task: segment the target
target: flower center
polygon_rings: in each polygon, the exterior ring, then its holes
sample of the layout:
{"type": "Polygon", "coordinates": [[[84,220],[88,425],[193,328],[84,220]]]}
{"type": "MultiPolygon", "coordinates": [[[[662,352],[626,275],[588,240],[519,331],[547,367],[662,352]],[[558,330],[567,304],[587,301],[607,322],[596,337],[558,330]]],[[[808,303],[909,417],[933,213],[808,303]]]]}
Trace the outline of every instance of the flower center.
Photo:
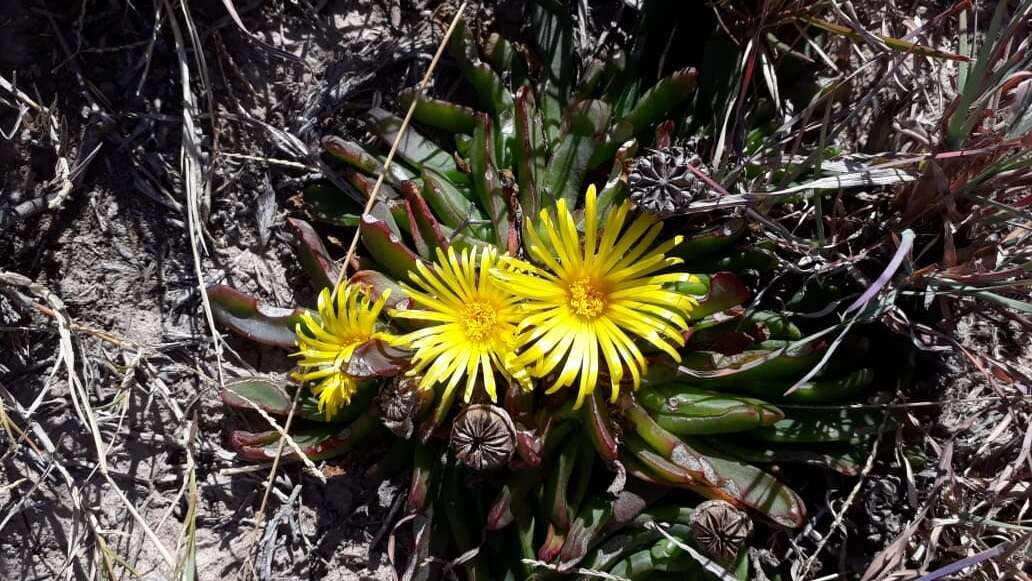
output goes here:
{"type": "Polygon", "coordinates": [[[497,313],[495,309],[491,304],[484,302],[472,302],[466,306],[462,313],[463,317],[461,322],[465,335],[470,341],[479,342],[483,341],[489,338],[493,332],[497,321],[497,313]]]}
{"type": "Polygon", "coordinates": [[[575,314],[585,319],[593,319],[599,316],[606,308],[606,295],[590,277],[583,277],[571,283],[568,290],[570,308],[575,314]]]}

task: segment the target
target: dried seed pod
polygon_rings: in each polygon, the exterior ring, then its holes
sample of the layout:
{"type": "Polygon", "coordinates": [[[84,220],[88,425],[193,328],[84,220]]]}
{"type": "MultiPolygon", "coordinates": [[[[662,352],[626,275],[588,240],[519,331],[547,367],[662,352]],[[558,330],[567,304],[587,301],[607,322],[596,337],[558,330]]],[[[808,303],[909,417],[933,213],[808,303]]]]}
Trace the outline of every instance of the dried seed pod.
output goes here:
{"type": "Polygon", "coordinates": [[[645,154],[634,159],[629,173],[628,182],[631,200],[641,211],[658,216],[667,216],[676,214],[687,210],[692,201],[709,190],[707,184],[688,168],[689,163],[703,173],[708,173],[704,163],[699,155],[689,148],[683,147],[670,147],[660,150],[650,150],[645,154]]]}
{"type": "Polygon", "coordinates": [[[398,375],[385,384],[380,392],[379,401],[380,417],[384,425],[396,435],[402,438],[410,437],[414,429],[414,423],[428,402],[428,396],[432,398],[432,391],[421,392],[418,389],[419,377],[410,377],[403,375],[398,375]]]}
{"type": "Polygon", "coordinates": [[[516,429],[508,413],[499,406],[483,404],[476,404],[468,406],[458,414],[453,423],[451,435],[451,444],[457,458],[468,466],[478,470],[489,470],[499,468],[508,464],[516,448],[516,429]]]}
{"type": "Polygon", "coordinates": [[[699,504],[693,512],[691,531],[696,545],[704,552],[718,561],[727,563],[733,561],[750,533],[752,528],[751,520],[747,514],[724,500],[711,500],[699,504]]]}

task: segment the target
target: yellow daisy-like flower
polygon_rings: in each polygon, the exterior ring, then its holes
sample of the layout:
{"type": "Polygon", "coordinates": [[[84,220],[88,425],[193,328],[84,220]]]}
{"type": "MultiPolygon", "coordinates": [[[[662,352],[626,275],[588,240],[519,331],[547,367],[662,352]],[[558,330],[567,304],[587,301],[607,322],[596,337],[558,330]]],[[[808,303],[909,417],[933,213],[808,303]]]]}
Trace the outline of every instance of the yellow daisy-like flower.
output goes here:
{"type": "Polygon", "coordinates": [[[374,304],[361,289],[345,284],[337,289],[336,301],[328,289],[323,289],[318,296],[318,317],[309,312],[301,315],[302,322],[295,327],[299,351],[294,355],[302,357],[297,366],[301,369],[292,376],[300,382],[311,382],[310,389],[318,398],[318,409],[329,419],[343,406],[347,405],[358,386],[357,381],[345,372],[348,363],[356,348],[372,339],[393,340],[388,334],[377,331],[377,319],[389,295],[389,290],[383,293],[374,304]]]}
{"type": "Polygon", "coordinates": [[[631,336],[640,338],[680,362],[676,347],[685,345],[681,331],[688,327],[686,318],[696,303],[687,296],[664,289],[663,284],[691,280],[688,273],[655,274],[682,261],[678,258],[663,255],[681,241],[681,236],[652,247],[663,226],[656,217],[640,215],[624,230],[631,203],[625,202],[610,214],[600,232],[596,190],[592,185],[586,193],[583,241],[564,199],[557,202],[555,217],[546,210],[540,212],[540,225],[528,224],[529,254],[542,264],[541,268],[513,258],[501,259],[510,268],[491,271],[501,287],[524,298],[525,315],[520,324],[522,352],[516,357],[516,365],[533,365],[532,376],[544,377],[565,361],[547,393],[552,393],[579,380],[576,408],[595,388],[603,360],[611,381],[611,400],[616,401],[625,370],[629,372],[637,389],[647,361],[631,336]]]}
{"type": "Polygon", "coordinates": [[[418,388],[427,390],[438,383],[446,383],[444,398],[449,398],[461,379],[466,377],[464,399],[469,402],[478,378],[482,378],[485,391],[493,401],[498,401],[494,369],[519,382],[526,389],[530,389],[529,375],[524,369],[513,367],[513,355],[517,340],[515,333],[521,316],[517,298],[496,285],[489,272],[498,262],[496,249],[490,248],[463,250],[460,256],[451,247],[446,254],[438,248],[438,259],[432,268],[417,262],[418,273],[410,273],[410,278],[419,289],[404,285],[409,297],[421,308],[393,312],[393,317],[411,319],[435,323],[399,338],[399,342],[415,350],[410,375],[423,375],[418,388]]]}

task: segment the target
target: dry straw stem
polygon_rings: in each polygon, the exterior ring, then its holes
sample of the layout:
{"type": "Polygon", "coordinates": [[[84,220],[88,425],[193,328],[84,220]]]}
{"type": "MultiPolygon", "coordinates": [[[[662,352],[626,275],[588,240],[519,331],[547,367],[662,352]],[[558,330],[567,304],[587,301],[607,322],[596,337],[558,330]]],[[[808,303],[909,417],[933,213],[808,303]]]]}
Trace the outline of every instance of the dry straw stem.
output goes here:
{"type": "MultiPolygon", "coordinates": [[[[197,105],[191,87],[191,75],[183,35],[174,11],[167,0],[162,0],[174,36],[179,68],[183,102],[182,117],[183,121],[181,155],[182,176],[187,202],[187,220],[191,249],[202,305],[212,338],[220,388],[224,383],[221,338],[217,330],[210,302],[207,296],[202,264],[201,251],[207,252],[203,236],[203,215],[208,203],[210,182],[202,176],[201,144],[198,139],[199,131],[193,120],[197,105]]],[[[194,43],[195,54],[202,55],[203,51],[199,50],[196,33],[186,3],[182,0],[181,5],[184,18],[194,43]]],[[[198,56],[202,80],[205,87],[210,87],[204,67],[203,56],[198,56]]],[[[209,105],[211,99],[209,90],[209,105]]]]}
{"type": "MultiPolygon", "coordinates": [[[[61,367],[64,369],[72,403],[77,416],[90,433],[97,456],[97,468],[107,482],[170,568],[174,568],[177,562],[168,549],[114,480],[107,465],[107,453],[112,445],[104,442],[100,432],[100,427],[90,401],[85,385],[76,371],[75,350],[72,339],[70,318],[66,314],[63,301],[48,289],[17,273],[0,272],[0,283],[24,288],[48,304],[54,313],[59,335],[59,351],[53,374],[61,367]]],[[[66,479],[72,492],[73,501],[78,506],[82,506],[79,486],[74,486],[74,481],[69,474],[66,479]]],[[[53,446],[49,445],[46,451],[52,455],[54,451],[53,446]]],[[[36,434],[40,437],[46,437],[40,429],[36,434]]],[[[72,556],[71,547],[68,557],[70,563],[72,556]]]]}

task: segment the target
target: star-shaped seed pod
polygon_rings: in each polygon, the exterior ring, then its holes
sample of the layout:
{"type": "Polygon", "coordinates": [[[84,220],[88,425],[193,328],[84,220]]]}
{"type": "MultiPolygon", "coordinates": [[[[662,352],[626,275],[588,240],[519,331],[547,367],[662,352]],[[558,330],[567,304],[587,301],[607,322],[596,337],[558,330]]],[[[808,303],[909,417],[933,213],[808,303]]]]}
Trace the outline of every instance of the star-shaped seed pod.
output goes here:
{"type": "Polygon", "coordinates": [[[516,429],[508,413],[501,407],[483,404],[472,404],[460,412],[454,421],[451,436],[451,444],[457,458],[469,467],[478,470],[490,470],[500,468],[507,465],[515,452],[516,444],[516,429]]]}
{"type": "Polygon", "coordinates": [[[633,161],[628,178],[630,198],[638,209],[646,213],[662,217],[673,215],[686,211],[693,201],[708,190],[707,184],[688,168],[689,164],[706,174],[707,169],[703,161],[693,148],[675,146],[657,150],[648,150],[646,154],[638,157],[633,161]]]}
{"type": "Polygon", "coordinates": [[[701,550],[720,562],[728,563],[733,561],[750,533],[752,528],[751,520],[747,514],[726,501],[720,500],[711,500],[699,504],[694,510],[691,527],[693,537],[696,544],[701,550]]]}

